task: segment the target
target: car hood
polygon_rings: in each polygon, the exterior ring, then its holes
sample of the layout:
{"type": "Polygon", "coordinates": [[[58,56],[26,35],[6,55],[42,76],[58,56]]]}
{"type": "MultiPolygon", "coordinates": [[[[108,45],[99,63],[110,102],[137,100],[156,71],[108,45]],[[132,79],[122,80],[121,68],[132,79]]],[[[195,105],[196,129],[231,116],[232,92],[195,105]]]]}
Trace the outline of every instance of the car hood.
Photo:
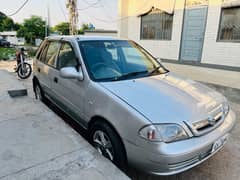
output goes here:
{"type": "Polygon", "coordinates": [[[136,110],[147,118],[150,122],[155,123],[179,123],[185,121],[191,122],[192,123],[196,121],[202,120],[208,117],[208,113],[217,106],[225,101],[225,98],[219,93],[200,83],[190,80],[179,77],[172,73],[167,74],[131,80],[118,81],[114,82],[105,82],[100,84],[104,87],[136,110]]]}

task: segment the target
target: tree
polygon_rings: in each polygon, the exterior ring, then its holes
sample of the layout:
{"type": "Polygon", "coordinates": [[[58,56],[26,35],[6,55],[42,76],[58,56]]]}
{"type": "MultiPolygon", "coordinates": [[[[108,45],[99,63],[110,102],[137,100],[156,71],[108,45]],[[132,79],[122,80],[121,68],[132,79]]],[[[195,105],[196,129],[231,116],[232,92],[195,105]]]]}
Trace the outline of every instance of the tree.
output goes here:
{"type": "Polygon", "coordinates": [[[93,28],[91,27],[95,27],[90,23],[89,24],[83,23],[79,31],[78,30],[78,34],[84,34],[84,31],[87,30],[92,30],[93,28]]]}
{"type": "Polygon", "coordinates": [[[22,25],[18,23],[14,23],[14,30],[17,31],[19,30],[22,25]]]}
{"type": "Polygon", "coordinates": [[[69,23],[67,22],[63,22],[58,24],[53,28],[53,32],[54,31],[62,35],[69,35],[69,30],[70,32],[69,27],[69,23]]]}
{"type": "MultiPolygon", "coordinates": [[[[63,22],[58,24],[52,29],[56,32],[62,35],[69,35],[70,31],[69,27],[69,23],[67,22],[63,22]]],[[[78,34],[84,34],[85,29],[86,30],[89,30],[93,29],[94,26],[90,23],[88,24],[84,23],[78,31],[78,34]]]]}
{"type": "Polygon", "coordinates": [[[32,16],[28,19],[25,19],[22,25],[23,26],[20,26],[17,32],[17,36],[19,37],[23,37],[25,38],[27,43],[29,43],[34,44],[35,40],[35,39],[40,38],[38,39],[43,39],[45,36],[45,24],[46,24],[44,20],[42,20],[42,18],[38,16],[32,16]]]}
{"type": "Polygon", "coordinates": [[[10,31],[14,30],[14,22],[11,18],[7,17],[3,19],[1,23],[2,25],[3,30],[6,31],[10,31]]]}
{"type": "Polygon", "coordinates": [[[17,31],[17,37],[26,37],[24,36],[28,33],[27,32],[26,28],[22,25],[19,24],[19,27],[17,31]]]}
{"type": "Polygon", "coordinates": [[[5,15],[4,13],[0,12],[0,32],[3,31],[8,31],[15,30],[15,25],[13,20],[5,15]]]}

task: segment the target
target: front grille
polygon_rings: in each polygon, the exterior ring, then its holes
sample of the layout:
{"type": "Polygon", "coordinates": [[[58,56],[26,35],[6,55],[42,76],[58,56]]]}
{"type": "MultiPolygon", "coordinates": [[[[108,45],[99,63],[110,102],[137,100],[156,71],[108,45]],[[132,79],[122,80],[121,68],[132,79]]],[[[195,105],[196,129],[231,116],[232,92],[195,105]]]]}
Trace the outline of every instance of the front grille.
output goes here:
{"type": "Polygon", "coordinates": [[[196,135],[201,135],[205,133],[209,132],[219,126],[223,121],[225,117],[224,111],[223,110],[223,106],[221,105],[219,105],[211,111],[210,110],[208,118],[205,119],[200,121],[195,122],[191,124],[188,124],[192,130],[195,136],[196,135]]]}
{"type": "Polygon", "coordinates": [[[203,131],[214,126],[215,125],[223,118],[223,114],[222,112],[220,116],[218,115],[213,118],[212,122],[215,122],[213,123],[209,122],[209,119],[203,120],[202,122],[198,122],[194,124],[193,125],[194,128],[198,131],[203,131]]]}

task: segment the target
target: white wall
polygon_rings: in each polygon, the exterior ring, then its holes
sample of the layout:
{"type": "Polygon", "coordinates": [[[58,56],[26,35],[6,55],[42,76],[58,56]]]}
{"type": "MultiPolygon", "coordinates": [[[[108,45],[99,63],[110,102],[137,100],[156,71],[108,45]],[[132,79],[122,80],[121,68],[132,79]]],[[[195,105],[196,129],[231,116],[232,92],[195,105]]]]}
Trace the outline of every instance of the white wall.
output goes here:
{"type": "Polygon", "coordinates": [[[130,0],[118,0],[118,15],[119,19],[118,24],[118,37],[127,38],[128,34],[128,17],[127,19],[128,15],[128,1],[130,0]]]}
{"type": "Polygon", "coordinates": [[[24,45],[25,43],[25,38],[22,37],[18,38],[17,46],[18,45],[24,45]]]}
{"type": "MultiPolygon", "coordinates": [[[[172,39],[171,41],[149,40],[140,40],[140,34],[141,18],[137,16],[143,13],[152,6],[156,5],[157,2],[162,3],[167,0],[162,1],[150,0],[119,0],[119,12],[120,18],[122,18],[119,22],[119,35],[120,37],[132,39],[140,44],[146,49],[148,50],[156,57],[172,60],[178,60],[180,51],[184,9],[184,0],[176,0],[173,23],[172,39]]],[[[220,20],[220,14],[221,10],[222,0],[209,0],[209,6],[208,13],[205,36],[203,48],[202,57],[201,63],[215,64],[222,65],[240,67],[240,43],[224,42],[217,42],[218,31],[220,20]]],[[[163,9],[169,10],[172,3],[166,3],[163,9]]]]}
{"type": "Polygon", "coordinates": [[[12,44],[16,45],[18,42],[18,38],[16,36],[12,37],[11,36],[7,36],[6,39],[8,41],[12,44]]]}
{"type": "Polygon", "coordinates": [[[105,36],[112,37],[116,37],[119,35],[116,33],[105,33],[91,32],[85,32],[84,35],[89,36],[105,36]]]}
{"type": "Polygon", "coordinates": [[[209,5],[208,15],[207,22],[205,37],[203,49],[202,60],[201,62],[204,63],[215,64],[231,66],[240,67],[240,43],[222,42],[217,42],[218,30],[220,21],[221,5],[221,0],[210,0],[209,5]]]}
{"type": "MultiPolygon", "coordinates": [[[[123,19],[120,23],[120,31],[119,33],[120,37],[127,38],[133,40],[137,42],[152,53],[156,57],[168,59],[177,60],[179,55],[180,44],[182,27],[183,15],[184,0],[176,0],[174,15],[173,22],[172,41],[160,40],[140,40],[140,34],[141,18],[137,16],[146,12],[153,6],[156,5],[156,0],[132,0],[128,2],[128,9],[124,8],[125,11],[123,11],[124,3],[122,6],[120,14],[123,19]],[[127,19],[126,16],[130,16],[127,19]],[[126,25],[126,21],[128,22],[126,25]],[[128,13],[125,12],[128,11],[128,13]]],[[[175,6],[172,0],[171,3],[166,3],[163,9],[168,11],[175,6]]],[[[162,3],[164,1],[158,1],[162,3]]]]}

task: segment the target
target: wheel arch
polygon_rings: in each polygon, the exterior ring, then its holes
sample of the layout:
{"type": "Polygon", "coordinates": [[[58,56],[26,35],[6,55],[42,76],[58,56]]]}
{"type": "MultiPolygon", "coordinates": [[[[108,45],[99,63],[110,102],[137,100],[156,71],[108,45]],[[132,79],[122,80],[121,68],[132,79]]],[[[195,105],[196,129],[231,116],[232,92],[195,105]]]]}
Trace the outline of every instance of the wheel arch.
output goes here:
{"type": "Polygon", "coordinates": [[[111,122],[110,122],[105,118],[101,116],[97,115],[95,116],[93,116],[89,122],[88,125],[88,130],[90,133],[92,126],[93,128],[94,123],[99,122],[105,123],[111,127],[118,137],[123,148],[126,162],[128,163],[127,153],[126,148],[124,144],[123,139],[120,135],[117,130],[111,122]]]}
{"type": "Polygon", "coordinates": [[[39,81],[37,77],[35,76],[34,75],[32,80],[33,86],[33,91],[36,92],[36,91],[35,88],[36,90],[36,85],[39,84],[39,81]]]}

